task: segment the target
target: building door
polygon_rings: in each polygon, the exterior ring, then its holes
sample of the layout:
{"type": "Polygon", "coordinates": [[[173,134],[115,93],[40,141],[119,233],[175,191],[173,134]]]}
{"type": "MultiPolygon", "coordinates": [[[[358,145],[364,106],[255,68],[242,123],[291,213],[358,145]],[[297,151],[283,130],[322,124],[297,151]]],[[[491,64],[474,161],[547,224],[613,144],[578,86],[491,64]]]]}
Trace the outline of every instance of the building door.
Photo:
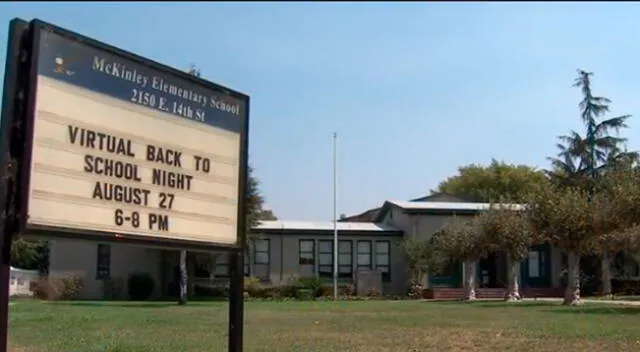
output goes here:
{"type": "Polygon", "coordinates": [[[544,244],[531,247],[527,257],[521,264],[521,282],[524,287],[538,288],[541,287],[551,287],[551,249],[549,244],[544,244]]]}
{"type": "Polygon", "coordinates": [[[498,268],[498,255],[494,252],[489,255],[485,258],[479,260],[478,265],[477,275],[478,287],[485,288],[495,288],[499,287],[498,268]]]}

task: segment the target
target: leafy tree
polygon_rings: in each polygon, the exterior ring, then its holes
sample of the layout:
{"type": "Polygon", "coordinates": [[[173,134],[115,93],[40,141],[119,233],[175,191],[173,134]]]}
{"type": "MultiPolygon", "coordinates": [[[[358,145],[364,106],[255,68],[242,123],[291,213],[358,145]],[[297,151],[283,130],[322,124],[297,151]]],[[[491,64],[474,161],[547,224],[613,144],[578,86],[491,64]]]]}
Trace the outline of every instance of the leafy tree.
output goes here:
{"type": "Polygon", "coordinates": [[[476,262],[486,256],[489,249],[485,240],[481,225],[477,217],[468,219],[455,218],[445,223],[440,232],[433,237],[433,250],[438,252],[442,258],[450,258],[450,260],[459,260],[464,263],[465,271],[465,281],[466,295],[468,300],[475,300],[476,296],[475,288],[476,286],[476,262]]]}
{"type": "Polygon", "coordinates": [[[483,232],[486,245],[491,251],[500,250],[506,252],[508,263],[508,287],[507,300],[512,301],[519,301],[521,298],[518,285],[519,279],[519,265],[527,256],[530,247],[535,243],[537,239],[528,219],[520,209],[516,209],[512,206],[504,206],[492,205],[490,209],[479,216],[478,221],[483,232]]]}
{"type": "Polygon", "coordinates": [[[640,217],[640,172],[624,164],[623,167],[607,172],[606,177],[601,178],[597,184],[598,188],[593,201],[594,215],[594,232],[598,235],[590,251],[601,257],[601,294],[608,295],[612,294],[611,281],[611,259],[618,253],[623,252],[640,253],[640,234],[637,230],[637,221],[640,217]]]}
{"type": "Polygon", "coordinates": [[[443,192],[455,195],[472,201],[485,202],[495,202],[499,199],[506,198],[511,199],[515,202],[521,202],[525,201],[528,193],[538,184],[545,181],[545,175],[544,173],[526,165],[511,165],[504,162],[500,162],[494,159],[489,166],[473,164],[458,168],[458,175],[453,176],[448,178],[439,184],[436,192],[443,192]]]}
{"type": "Polygon", "coordinates": [[[259,224],[260,220],[264,220],[265,212],[263,209],[264,199],[259,189],[259,180],[254,175],[254,168],[249,164],[248,169],[247,206],[246,227],[247,241],[252,234],[251,229],[259,224]]]}
{"type": "Polygon", "coordinates": [[[412,288],[419,287],[423,287],[426,282],[427,274],[437,272],[442,269],[446,261],[436,249],[432,241],[420,239],[412,237],[407,237],[401,241],[400,247],[405,257],[405,261],[410,272],[412,288]]]}
{"type": "Polygon", "coordinates": [[[274,221],[279,219],[275,216],[275,215],[272,210],[268,209],[265,209],[261,211],[259,218],[259,220],[264,221],[274,221]]]}
{"type": "Polygon", "coordinates": [[[593,212],[585,190],[577,187],[556,187],[550,183],[539,188],[531,194],[527,214],[533,229],[543,239],[548,241],[568,254],[568,282],[565,294],[564,305],[580,305],[582,302],[580,298],[580,259],[582,254],[590,248],[592,241],[597,238],[593,224],[593,212]]]}
{"type": "Polygon", "coordinates": [[[42,273],[46,273],[48,271],[49,249],[49,243],[44,240],[30,239],[18,236],[12,240],[11,255],[11,266],[18,268],[29,270],[37,270],[42,273]]]}
{"type": "Polygon", "coordinates": [[[634,169],[629,169],[610,173],[599,184],[601,188],[599,193],[608,194],[613,203],[608,214],[604,214],[603,217],[615,226],[616,230],[623,231],[636,226],[640,217],[640,170],[634,169]]]}

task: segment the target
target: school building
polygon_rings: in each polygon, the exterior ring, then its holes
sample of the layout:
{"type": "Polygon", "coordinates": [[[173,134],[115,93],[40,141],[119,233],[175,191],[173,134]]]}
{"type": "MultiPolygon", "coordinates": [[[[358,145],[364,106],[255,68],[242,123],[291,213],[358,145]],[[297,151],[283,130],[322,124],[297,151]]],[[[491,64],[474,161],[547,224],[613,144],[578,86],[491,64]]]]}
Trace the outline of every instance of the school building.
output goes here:
{"type": "MultiPolygon", "coordinates": [[[[447,194],[437,194],[408,201],[385,201],[381,207],[341,220],[338,224],[338,269],[340,282],[353,282],[357,271],[362,268],[381,272],[384,294],[405,295],[409,286],[409,275],[399,242],[407,236],[427,239],[439,231],[447,220],[454,216],[472,216],[488,208],[489,204],[468,202],[447,194]]],[[[50,257],[50,275],[80,274],[84,281],[82,299],[101,299],[104,295],[103,281],[119,278],[125,282],[129,274],[136,272],[147,273],[155,279],[156,297],[165,297],[175,292],[179,251],[131,245],[60,239],[51,242],[50,257]]],[[[260,278],[263,282],[275,285],[286,282],[291,276],[326,278],[330,284],[333,273],[333,222],[282,221],[263,221],[254,231],[254,238],[246,265],[244,274],[260,278]]],[[[520,265],[521,292],[526,296],[562,296],[561,277],[563,269],[563,256],[559,250],[549,245],[540,245],[531,248],[528,256],[520,265]]],[[[229,268],[227,254],[191,251],[188,255],[190,282],[195,285],[215,285],[226,282],[229,268]]],[[[497,252],[477,262],[477,297],[496,298],[504,297],[507,281],[507,264],[505,254],[497,252]]],[[[463,296],[463,263],[459,263],[436,275],[429,275],[425,283],[428,298],[457,298],[463,296]]]]}

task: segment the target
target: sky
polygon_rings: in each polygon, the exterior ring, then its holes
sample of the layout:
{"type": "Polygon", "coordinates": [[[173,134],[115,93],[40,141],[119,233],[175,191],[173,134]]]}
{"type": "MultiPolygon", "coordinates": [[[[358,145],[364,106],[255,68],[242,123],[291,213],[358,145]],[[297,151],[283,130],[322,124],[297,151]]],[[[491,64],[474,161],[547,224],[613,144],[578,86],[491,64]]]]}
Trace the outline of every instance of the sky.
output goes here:
{"type": "MultiPolygon", "coordinates": [[[[406,200],[428,194],[442,180],[457,173],[458,166],[474,163],[487,164],[493,159],[545,168],[548,157],[556,154],[556,136],[581,128],[578,109],[580,91],[572,86],[578,68],[593,72],[593,92],[612,99],[611,117],[631,113],[630,129],[622,132],[632,150],[640,149],[640,98],[640,25],[640,3],[407,3],[393,2],[347,3],[312,2],[286,3],[151,2],[145,3],[64,3],[2,2],[0,6],[0,47],[6,48],[8,24],[14,16],[28,20],[37,18],[183,70],[195,63],[204,78],[251,95],[250,158],[268,207],[282,220],[330,220],[333,216],[333,133],[337,132],[338,213],[352,215],[382,204],[387,199],[406,200]]],[[[4,75],[4,55],[0,55],[0,74],[4,75]]]]}

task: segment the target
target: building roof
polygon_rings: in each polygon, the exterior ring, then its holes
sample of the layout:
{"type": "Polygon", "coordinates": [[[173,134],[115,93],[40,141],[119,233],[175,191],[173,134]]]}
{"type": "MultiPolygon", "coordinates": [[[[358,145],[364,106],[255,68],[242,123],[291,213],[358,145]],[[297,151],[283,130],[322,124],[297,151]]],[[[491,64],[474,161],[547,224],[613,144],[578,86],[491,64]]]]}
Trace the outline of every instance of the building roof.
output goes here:
{"type": "Polygon", "coordinates": [[[38,274],[38,270],[31,270],[23,269],[11,266],[10,268],[10,272],[13,273],[21,273],[34,274],[38,274]]]}
{"type": "MultiPolygon", "coordinates": [[[[440,210],[463,211],[475,211],[486,210],[491,207],[491,203],[458,202],[423,202],[401,201],[386,201],[389,203],[406,210],[440,210]]],[[[520,204],[500,204],[499,206],[502,206],[516,210],[524,209],[524,206],[520,204]]],[[[498,206],[498,204],[493,205],[498,206]]]]}
{"type": "MultiPolygon", "coordinates": [[[[333,221],[289,221],[277,220],[275,221],[261,221],[260,224],[253,228],[256,231],[264,230],[268,231],[287,230],[294,231],[298,230],[311,231],[333,231],[333,221]]],[[[337,222],[336,226],[339,232],[401,232],[401,230],[392,226],[380,223],[366,222],[337,222]]]]}
{"type": "Polygon", "coordinates": [[[435,192],[428,195],[417,198],[411,199],[410,202],[467,202],[470,200],[459,197],[455,195],[444,192],[435,192]]]}
{"type": "Polygon", "coordinates": [[[344,218],[339,220],[339,222],[372,222],[375,218],[378,212],[380,211],[381,207],[376,207],[378,208],[369,209],[362,213],[356,215],[348,216],[344,218]]]}
{"type": "MultiPolygon", "coordinates": [[[[481,211],[489,209],[492,205],[491,203],[457,202],[444,202],[422,201],[418,202],[410,201],[398,201],[390,200],[385,202],[382,208],[378,213],[375,221],[379,222],[383,220],[386,215],[392,207],[397,207],[408,213],[435,214],[475,214],[481,211]]],[[[515,210],[519,210],[524,209],[524,205],[518,204],[493,204],[493,206],[500,206],[509,208],[515,210]]]]}
{"type": "MultiPolygon", "coordinates": [[[[408,202],[467,202],[469,201],[458,196],[443,192],[438,192],[434,193],[409,200],[408,202]]],[[[383,207],[376,207],[378,208],[373,208],[356,215],[348,216],[338,221],[345,222],[374,222],[378,216],[383,207]]]]}

